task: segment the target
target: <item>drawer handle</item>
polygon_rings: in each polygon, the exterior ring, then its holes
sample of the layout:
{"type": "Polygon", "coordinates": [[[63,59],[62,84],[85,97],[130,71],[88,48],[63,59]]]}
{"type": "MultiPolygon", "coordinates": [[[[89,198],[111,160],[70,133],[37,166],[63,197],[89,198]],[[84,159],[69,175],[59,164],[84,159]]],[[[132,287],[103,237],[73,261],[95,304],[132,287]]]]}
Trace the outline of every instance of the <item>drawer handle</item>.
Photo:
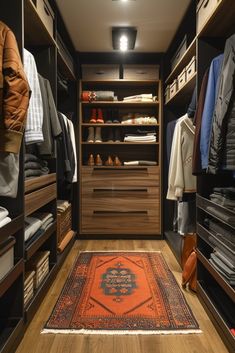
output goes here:
{"type": "Polygon", "coordinates": [[[148,213],[148,211],[95,211],[94,209],[93,214],[96,215],[108,215],[106,214],[110,215],[115,214],[126,215],[124,214],[131,215],[131,214],[138,215],[143,214],[147,215],[148,213]]]}
{"type": "Polygon", "coordinates": [[[108,189],[102,188],[95,188],[94,187],[93,192],[148,192],[148,189],[146,188],[138,189],[134,188],[130,189],[124,189],[118,188],[120,189],[114,188],[116,189],[110,188],[111,189],[107,188],[108,189]]]}
{"type": "Polygon", "coordinates": [[[49,15],[50,17],[50,13],[48,9],[44,3],[44,10],[48,17],[49,15]]]}
{"type": "Polygon", "coordinates": [[[203,8],[206,8],[210,0],[207,0],[203,6],[203,8]]]}
{"type": "Polygon", "coordinates": [[[102,75],[106,73],[103,71],[98,71],[94,74],[98,75],[102,75]]]}
{"type": "MultiPolygon", "coordinates": [[[[129,170],[136,171],[147,171],[149,170],[145,167],[141,168],[142,167],[134,168],[127,168],[129,169],[119,167],[117,168],[112,168],[110,167],[106,170],[111,170],[120,171],[118,172],[123,171],[128,171],[126,170],[131,171],[129,170]]],[[[93,170],[96,171],[104,171],[104,168],[94,167],[93,170]]]]}

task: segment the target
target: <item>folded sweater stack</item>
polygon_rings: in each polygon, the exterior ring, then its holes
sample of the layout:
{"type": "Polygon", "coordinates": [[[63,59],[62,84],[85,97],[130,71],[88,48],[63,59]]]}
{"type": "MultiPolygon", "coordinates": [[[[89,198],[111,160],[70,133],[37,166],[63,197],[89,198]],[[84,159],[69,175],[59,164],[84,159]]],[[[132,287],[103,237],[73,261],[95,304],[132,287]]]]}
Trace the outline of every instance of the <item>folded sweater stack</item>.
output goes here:
{"type": "Polygon", "coordinates": [[[5,208],[1,206],[0,207],[0,228],[1,228],[7,224],[10,223],[12,219],[7,215],[9,215],[9,211],[5,208]]]}
{"type": "Polygon", "coordinates": [[[24,163],[25,178],[36,177],[49,174],[50,171],[48,167],[48,162],[44,160],[39,159],[38,157],[32,154],[25,154],[25,165],[24,163]]]}
{"type": "Polygon", "coordinates": [[[54,220],[52,213],[44,212],[37,212],[33,214],[32,215],[25,218],[25,242],[27,242],[27,247],[30,243],[30,240],[33,241],[46,231],[52,224],[54,220]]]}

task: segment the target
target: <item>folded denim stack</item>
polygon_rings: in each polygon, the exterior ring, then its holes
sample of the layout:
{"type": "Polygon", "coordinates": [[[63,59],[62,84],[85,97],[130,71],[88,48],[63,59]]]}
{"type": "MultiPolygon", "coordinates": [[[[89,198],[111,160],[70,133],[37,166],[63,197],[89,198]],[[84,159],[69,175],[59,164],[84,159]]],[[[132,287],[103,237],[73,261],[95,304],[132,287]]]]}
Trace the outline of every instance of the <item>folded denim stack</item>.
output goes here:
{"type": "Polygon", "coordinates": [[[210,196],[211,201],[212,201],[225,207],[234,211],[235,211],[235,187],[215,187],[214,189],[213,187],[213,192],[210,196]]]}
{"type": "Polygon", "coordinates": [[[7,215],[9,215],[9,211],[5,208],[1,206],[0,207],[0,228],[1,228],[7,224],[10,223],[12,219],[7,215]]]}
{"type": "Polygon", "coordinates": [[[24,238],[27,245],[28,246],[30,245],[32,241],[36,240],[39,237],[51,226],[54,221],[54,219],[52,213],[44,212],[37,212],[33,214],[32,215],[25,218],[25,234],[24,238]]]}
{"type": "Polygon", "coordinates": [[[38,157],[32,154],[25,154],[25,165],[24,163],[25,178],[36,177],[49,174],[50,171],[48,167],[48,162],[44,160],[39,159],[38,157]]]}
{"type": "Polygon", "coordinates": [[[230,285],[235,286],[235,236],[233,232],[223,226],[221,226],[219,222],[209,219],[205,219],[205,226],[209,229],[211,234],[209,238],[210,242],[214,248],[214,252],[210,256],[210,262],[218,271],[225,279],[230,285]]]}
{"type": "Polygon", "coordinates": [[[124,142],[130,142],[145,143],[149,143],[156,142],[156,133],[154,133],[150,132],[152,133],[138,134],[140,133],[134,134],[126,134],[124,140],[124,142]]]}

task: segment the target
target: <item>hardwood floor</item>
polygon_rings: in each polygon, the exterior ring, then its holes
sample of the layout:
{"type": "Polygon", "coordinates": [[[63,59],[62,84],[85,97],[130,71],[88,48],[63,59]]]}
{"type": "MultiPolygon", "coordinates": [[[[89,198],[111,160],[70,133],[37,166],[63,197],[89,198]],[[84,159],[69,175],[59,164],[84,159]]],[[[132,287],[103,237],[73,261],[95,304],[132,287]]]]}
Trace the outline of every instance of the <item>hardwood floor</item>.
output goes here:
{"type": "Polygon", "coordinates": [[[77,255],[80,250],[161,250],[170,268],[173,272],[178,282],[180,283],[181,277],[180,267],[174,257],[165,241],[153,240],[91,240],[87,241],[84,240],[76,242],[38,311],[27,330],[23,339],[16,353],[107,353],[194,353],[226,353],[228,352],[217,333],[213,325],[195,295],[189,292],[184,293],[192,310],[203,332],[202,334],[177,335],[155,335],[147,336],[143,335],[135,336],[109,336],[87,335],[69,335],[39,334],[49,316],[70,271],[72,265],[77,255]]]}

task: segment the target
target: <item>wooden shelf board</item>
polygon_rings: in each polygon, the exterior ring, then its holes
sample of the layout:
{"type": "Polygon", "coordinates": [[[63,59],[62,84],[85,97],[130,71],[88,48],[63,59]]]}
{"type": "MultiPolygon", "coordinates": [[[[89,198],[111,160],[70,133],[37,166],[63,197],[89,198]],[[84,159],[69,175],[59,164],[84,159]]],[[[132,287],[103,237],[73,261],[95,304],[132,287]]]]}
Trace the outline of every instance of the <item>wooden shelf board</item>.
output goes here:
{"type": "Polygon", "coordinates": [[[33,178],[27,179],[25,182],[25,193],[28,193],[46,186],[55,182],[56,182],[56,173],[52,173],[50,174],[41,176],[33,178]]]}
{"type": "Polygon", "coordinates": [[[234,337],[230,331],[230,329],[226,323],[213,302],[203,287],[203,285],[201,281],[197,281],[197,291],[198,297],[209,316],[215,325],[215,327],[219,333],[225,339],[225,343],[231,350],[229,351],[234,352],[235,342],[235,341],[234,337]]]}
{"type": "Polygon", "coordinates": [[[94,86],[95,85],[106,85],[131,86],[155,86],[161,82],[160,80],[129,80],[121,79],[117,79],[115,80],[96,80],[82,80],[82,84],[94,86]]]}
{"type": "Polygon", "coordinates": [[[25,252],[25,259],[28,260],[34,255],[34,254],[56,230],[56,220],[42,235],[33,242],[30,246],[26,247],[25,252]]]}
{"type": "Polygon", "coordinates": [[[101,101],[85,102],[83,101],[81,102],[83,106],[105,106],[120,106],[127,107],[125,106],[132,107],[155,107],[159,105],[159,103],[158,101],[152,102],[136,102],[112,101],[101,101]]]}
{"type": "Polygon", "coordinates": [[[156,168],[159,172],[159,165],[149,166],[146,165],[146,166],[135,165],[131,166],[127,165],[129,166],[124,165],[120,166],[103,166],[105,165],[99,166],[94,166],[82,165],[82,168],[86,168],[101,169],[111,169],[109,168],[116,169],[121,169],[126,170],[124,169],[129,169],[133,170],[134,169],[138,169],[143,170],[151,168],[155,168],[156,171],[156,168]]]}
{"type": "Polygon", "coordinates": [[[24,322],[23,318],[19,317],[17,318],[9,319],[8,326],[1,330],[0,339],[0,352],[3,353],[7,353],[15,351],[13,347],[15,340],[22,336],[23,336],[24,328],[24,322]]]}
{"type": "Polygon", "coordinates": [[[196,84],[196,80],[197,74],[196,72],[191,78],[190,80],[186,82],[184,86],[179,90],[177,92],[172,98],[165,103],[166,107],[168,105],[176,105],[176,106],[185,104],[192,93],[194,88],[196,84]]]}
{"type": "Polygon", "coordinates": [[[143,142],[106,142],[96,143],[82,142],[83,145],[96,145],[94,146],[103,145],[159,145],[159,142],[153,142],[149,143],[143,142]]]}
{"type": "Polygon", "coordinates": [[[0,297],[4,296],[3,295],[12,285],[23,272],[24,266],[24,262],[21,258],[15,265],[6,275],[0,282],[0,297]]]}
{"type": "Polygon", "coordinates": [[[36,6],[34,4],[31,0],[25,0],[24,3],[24,14],[25,38],[25,42],[26,46],[53,45],[57,47],[57,44],[55,40],[50,34],[41,19],[37,12],[36,6]]]}
{"type": "Polygon", "coordinates": [[[66,60],[65,59],[61,53],[59,49],[57,52],[58,54],[57,59],[58,57],[58,65],[65,77],[72,81],[75,81],[76,79],[76,78],[75,74],[67,64],[66,60]]]}
{"type": "Polygon", "coordinates": [[[165,82],[165,84],[168,84],[173,82],[187,65],[189,64],[192,57],[196,55],[196,37],[195,37],[189,46],[181,59],[175,67],[171,72],[167,78],[165,82]]]}
{"type": "Polygon", "coordinates": [[[74,233],[73,237],[68,244],[62,253],[58,253],[57,258],[58,259],[57,263],[59,268],[60,268],[65,260],[73,245],[75,241],[75,238],[77,234],[78,233],[74,231],[74,233]]]}
{"type": "Polygon", "coordinates": [[[0,228],[0,237],[2,241],[10,236],[14,234],[19,230],[24,227],[24,217],[23,215],[19,215],[19,216],[13,219],[12,220],[12,221],[4,226],[5,227],[0,228]]]}
{"type": "Polygon", "coordinates": [[[161,125],[159,123],[153,124],[130,124],[112,123],[107,123],[101,124],[95,123],[82,123],[81,125],[84,127],[149,127],[157,127],[161,125]]]}

